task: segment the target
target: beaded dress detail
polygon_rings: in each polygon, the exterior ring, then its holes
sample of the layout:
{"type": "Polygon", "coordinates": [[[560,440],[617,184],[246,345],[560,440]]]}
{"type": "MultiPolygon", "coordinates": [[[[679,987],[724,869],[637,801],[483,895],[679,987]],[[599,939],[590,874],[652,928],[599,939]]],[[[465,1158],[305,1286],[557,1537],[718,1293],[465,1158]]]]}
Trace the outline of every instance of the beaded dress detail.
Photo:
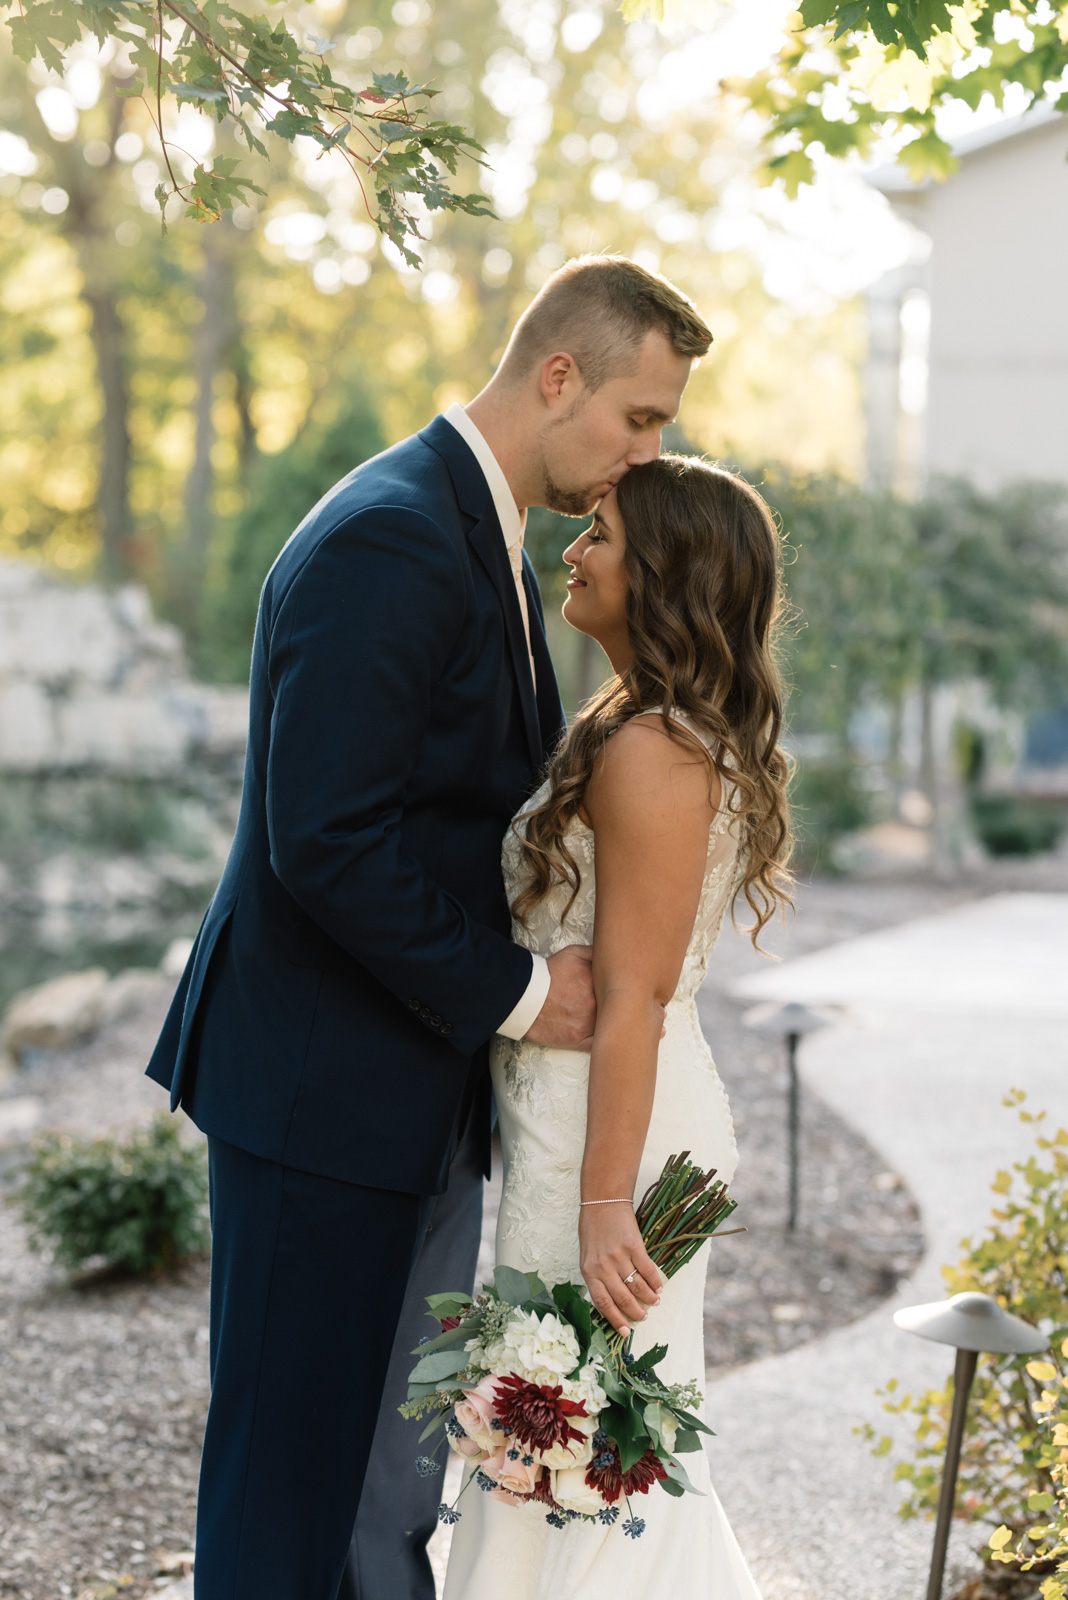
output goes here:
{"type": "MultiPolygon", "coordinates": [[[[635,1542],[616,1529],[577,1522],[555,1530],[534,1507],[509,1508],[472,1489],[461,1501],[462,1518],[454,1530],[444,1600],[583,1600],[761,1600],[711,1484],[704,1453],[686,1459],[691,1479],[705,1494],[672,1498],[656,1488],[635,1500],[634,1514],[646,1520],[645,1534],[635,1542]]],[[[579,1184],[585,1132],[589,1055],[497,1038],[491,1063],[504,1156],[504,1188],[496,1241],[496,1262],[537,1273],[549,1284],[567,1279],[582,1283],[578,1257],[579,1184]]],[[[660,1044],[653,1112],[634,1193],[636,1201],[658,1176],[668,1155],[689,1149],[694,1160],[730,1182],[738,1158],[728,1100],[700,1027],[695,1000],[737,883],[740,865],[736,826],[725,804],[711,825],[702,894],[676,992],[667,1007],[665,1035],[660,1044]]],[[[703,1302],[709,1245],[665,1285],[659,1305],[634,1332],[635,1352],[666,1342],[670,1353],[659,1370],[669,1383],[704,1378],[703,1302]]],[[[555,886],[531,912],[528,927],[513,922],[514,940],[546,958],[570,944],[592,944],[596,897],[594,834],[577,816],[569,824],[565,842],[581,873],[579,891],[569,911],[570,884],[555,886]]],[[[510,901],[518,894],[522,868],[520,843],[511,829],[503,844],[503,873],[510,901]]],[[[549,787],[543,784],[523,810],[542,804],[549,787]]]]}

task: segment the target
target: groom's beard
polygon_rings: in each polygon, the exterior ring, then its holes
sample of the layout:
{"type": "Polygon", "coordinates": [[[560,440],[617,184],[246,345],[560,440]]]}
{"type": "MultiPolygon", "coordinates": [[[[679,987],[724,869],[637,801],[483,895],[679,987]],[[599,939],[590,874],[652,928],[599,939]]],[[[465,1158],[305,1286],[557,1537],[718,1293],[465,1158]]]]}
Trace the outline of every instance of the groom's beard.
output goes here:
{"type": "Polygon", "coordinates": [[[543,491],[540,503],[552,511],[571,517],[580,518],[590,514],[602,496],[600,485],[578,489],[567,489],[553,480],[546,466],[543,471],[544,481],[543,491]]]}
{"type": "MultiPolygon", "coordinates": [[[[603,494],[603,479],[593,485],[579,485],[565,486],[554,478],[543,442],[541,469],[543,484],[540,504],[557,513],[576,518],[584,517],[595,508],[603,494]]],[[[583,392],[574,401],[564,416],[549,424],[544,433],[551,434],[562,428],[571,426],[588,401],[588,393],[583,392]]]]}

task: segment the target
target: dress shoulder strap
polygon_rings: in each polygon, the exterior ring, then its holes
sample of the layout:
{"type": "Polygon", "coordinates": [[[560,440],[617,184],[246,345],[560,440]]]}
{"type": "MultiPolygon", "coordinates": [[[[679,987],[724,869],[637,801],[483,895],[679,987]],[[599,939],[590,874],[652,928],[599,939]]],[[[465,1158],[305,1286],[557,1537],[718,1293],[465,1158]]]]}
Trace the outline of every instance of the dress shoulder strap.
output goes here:
{"type": "MultiPolygon", "coordinates": [[[[709,749],[711,747],[709,737],[684,713],[676,711],[671,714],[672,720],[677,722],[709,749]]],[[[663,715],[664,707],[651,707],[637,712],[632,720],[642,717],[654,715],[663,715]]]]}

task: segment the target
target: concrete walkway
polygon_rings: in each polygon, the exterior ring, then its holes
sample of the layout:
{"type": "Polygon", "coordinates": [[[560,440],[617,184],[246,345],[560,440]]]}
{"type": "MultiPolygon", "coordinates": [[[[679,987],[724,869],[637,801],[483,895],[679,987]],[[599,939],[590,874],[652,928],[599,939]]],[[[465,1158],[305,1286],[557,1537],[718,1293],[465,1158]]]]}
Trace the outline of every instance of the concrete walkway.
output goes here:
{"type": "MultiPolygon", "coordinates": [[[[919,1270],[893,1302],[866,1319],[802,1349],[742,1369],[712,1386],[707,1411],[718,1436],[709,1449],[718,1490],[767,1600],[915,1600],[924,1593],[932,1524],[903,1522],[894,1514],[899,1495],[886,1459],[875,1459],[853,1430],[860,1421],[894,1432],[873,1391],[892,1375],[911,1391],[945,1382],[953,1352],[901,1333],[890,1320],[894,1307],[942,1297],[939,1267],[959,1259],[961,1238],[982,1233],[989,1221],[994,1173],[1033,1150],[1035,1133],[1000,1103],[1010,1086],[1026,1090],[1032,1110],[1047,1109],[1054,1126],[1068,1121],[1068,895],[1001,895],[854,940],[739,979],[734,991],[752,1000],[789,999],[847,1007],[839,1023],[802,1046],[803,1083],[864,1134],[908,1184],[922,1209],[928,1252],[919,1270]]],[[[973,1567],[970,1552],[980,1541],[974,1528],[957,1533],[952,1556],[960,1576],[973,1567]]]]}

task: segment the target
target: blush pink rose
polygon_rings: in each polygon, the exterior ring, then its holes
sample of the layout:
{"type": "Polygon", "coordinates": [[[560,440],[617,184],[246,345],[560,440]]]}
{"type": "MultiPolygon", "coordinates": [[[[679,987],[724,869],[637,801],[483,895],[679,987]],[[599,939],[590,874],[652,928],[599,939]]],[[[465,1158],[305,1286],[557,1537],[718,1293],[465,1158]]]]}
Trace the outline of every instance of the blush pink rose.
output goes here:
{"type": "Polygon", "coordinates": [[[465,1399],[456,1404],[455,1411],[458,1421],[472,1437],[490,1431],[490,1425],[495,1413],[497,1379],[489,1375],[476,1386],[465,1390],[465,1399]]]}
{"type": "Polygon", "coordinates": [[[539,1465],[524,1465],[522,1459],[510,1460],[508,1454],[508,1447],[504,1445],[497,1449],[482,1465],[483,1473],[494,1480],[499,1488],[512,1495],[527,1496],[531,1494],[543,1470],[539,1465]]]}
{"type": "Polygon", "coordinates": [[[500,1501],[514,1507],[524,1503],[521,1498],[504,1490],[498,1486],[489,1492],[489,1498],[500,1501]]]}
{"type": "Polygon", "coordinates": [[[487,1458],[481,1465],[483,1473],[497,1483],[507,1464],[506,1453],[507,1446],[501,1443],[487,1458]]]}
{"type": "Polygon", "coordinates": [[[467,1435],[461,1438],[449,1437],[449,1443],[454,1452],[465,1458],[469,1458],[479,1461],[485,1458],[487,1453],[478,1440],[467,1435]]]}
{"type": "MultiPolygon", "coordinates": [[[[465,1391],[465,1398],[455,1404],[454,1411],[457,1420],[470,1440],[474,1442],[479,1450],[490,1454],[496,1449],[502,1438],[501,1431],[491,1429],[490,1423],[495,1414],[495,1378],[487,1377],[476,1386],[465,1391]]],[[[465,1449],[459,1449],[459,1454],[470,1455],[474,1453],[465,1449]]]]}

